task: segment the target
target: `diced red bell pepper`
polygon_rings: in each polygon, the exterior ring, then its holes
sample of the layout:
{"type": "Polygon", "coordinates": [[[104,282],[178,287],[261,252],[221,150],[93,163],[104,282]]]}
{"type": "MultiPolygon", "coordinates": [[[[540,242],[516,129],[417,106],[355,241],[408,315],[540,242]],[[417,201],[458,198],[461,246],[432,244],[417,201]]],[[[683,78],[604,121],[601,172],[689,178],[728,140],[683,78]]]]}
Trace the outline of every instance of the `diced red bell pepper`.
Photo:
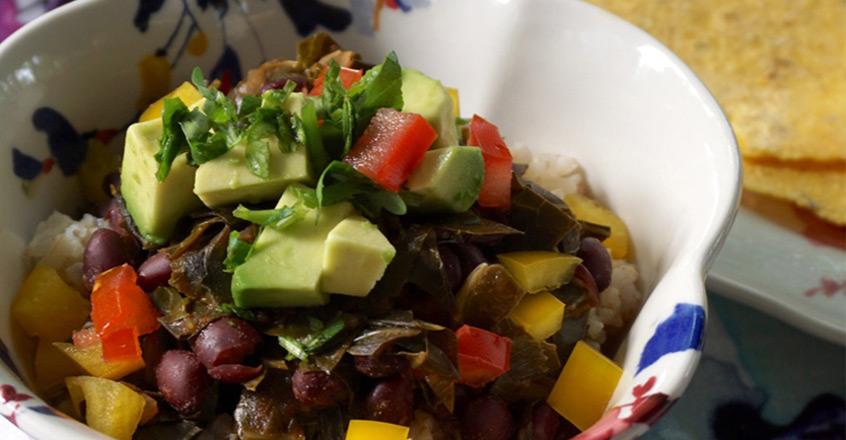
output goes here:
{"type": "Polygon", "coordinates": [[[506,210],[510,207],[511,199],[511,188],[512,156],[499,132],[497,126],[474,114],[469,127],[469,137],[467,142],[468,146],[477,146],[481,148],[483,156],[485,169],[485,175],[478,199],[478,204],[483,207],[506,210]]]}
{"type": "Polygon", "coordinates": [[[108,362],[115,360],[140,357],[142,352],[137,337],[154,332],[161,325],[157,319],[161,315],[147,295],[137,284],[137,276],[132,266],[125,264],[96,276],[91,298],[92,308],[91,318],[98,336],[103,344],[103,359],[108,362]]]}
{"type": "Polygon", "coordinates": [[[508,371],[510,367],[510,354],[512,342],[509,338],[468,325],[464,325],[456,331],[458,343],[458,363],[460,378],[458,383],[474,387],[481,387],[508,371]]]}
{"type": "MultiPolygon", "coordinates": [[[[362,70],[358,69],[352,69],[341,66],[339,75],[343,88],[348,89],[355,83],[362,78],[362,70]]],[[[325,74],[328,72],[328,65],[321,72],[314,82],[313,87],[309,93],[310,96],[315,96],[322,95],[325,74]]]]}
{"type": "Polygon", "coordinates": [[[419,114],[400,112],[390,108],[381,108],[371,120],[365,131],[343,161],[371,179],[385,189],[396,192],[422,160],[423,156],[437,136],[436,130],[419,114]]]}

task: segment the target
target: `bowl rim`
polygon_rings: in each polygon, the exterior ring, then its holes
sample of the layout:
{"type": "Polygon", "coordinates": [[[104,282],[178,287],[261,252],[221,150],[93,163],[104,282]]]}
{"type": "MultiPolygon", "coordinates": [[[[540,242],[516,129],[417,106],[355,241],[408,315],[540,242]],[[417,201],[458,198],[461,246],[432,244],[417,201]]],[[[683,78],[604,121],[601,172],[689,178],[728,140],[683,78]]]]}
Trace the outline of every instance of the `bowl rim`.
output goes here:
{"type": "MultiPolygon", "coordinates": [[[[697,288],[694,297],[700,300],[699,304],[707,310],[707,297],[705,287],[705,276],[713,263],[728,234],[737,214],[742,190],[742,164],[735,134],[723,110],[713,95],[698,76],[674,53],[655,38],[633,24],[608,11],[582,0],[536,0],[537,3],[562,1],[569,1],[576,7],[598,13],[614,24],[614,29],[634,33],[657,48],[677,66],[701,95],[708,108],[714,112],[721,128],[720,137],[725,139],[730,161],[726,164],[726,170],[732,171],[731,175],[720,178],[730,179],[729,187],[733,188],[733,194],[722,194],[714,207],[708,227],[702,229],[702,240],[695,246],[691,246],[681,256],[687,258],[690,264],[682,268],[671,266],[663,273],[662,278],[672,271],[690,268],[688,273],[684,273],[682,278],[695,282],[697,288]]],[[[18,415],[18,421],[27,421],[18,428],[29,435],[39,438],[61,429],[68,438],[79,439],[96,437],[107,438],[83,424],[68,418],[45,404],[39,397],[34,396],[35,404],[20,405],[19,401],[6,397],[8,389],[4,388],[0,404],[13,411],[25,408],[18,415]]],[[[13,48],[57,21],[70,19],[107,3],[107,0],[77,0],[41,15],[23,26],[0,43],[0,61],[13,48]]],[[[675,384],[674,388],[680,395],[687,386],[698,364],[703,336],[699,347],[691,356],[687,364],[687,373],[675,384]]],[[[6,383],[21,387],[22,392],[35,393],[6,366],[0,362],[0,377],[6,383]]],[[[498,0],[502,2],[512,2],[517,0],[498,0]]],[[[13,385],[1,385],[8,388],[13,385]]]]}

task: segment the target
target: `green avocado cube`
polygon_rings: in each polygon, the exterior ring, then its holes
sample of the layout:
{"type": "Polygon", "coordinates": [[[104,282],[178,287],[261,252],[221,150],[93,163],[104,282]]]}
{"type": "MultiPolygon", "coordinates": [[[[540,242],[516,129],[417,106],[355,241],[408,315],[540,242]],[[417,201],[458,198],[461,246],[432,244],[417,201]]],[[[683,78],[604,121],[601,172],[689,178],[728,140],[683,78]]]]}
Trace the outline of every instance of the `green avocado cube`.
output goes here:
{"type": "Polygon", "coordinates": [[[424,117],[437,132],[438,135],[431,148],[439,148],[458,144],[458,131],[455,121],[456,117],[452,98],[440,81],[435,80],[416,70],[403,68],[401,80],[402,82],[403,112],[416,113],[424,117]]]}
{"type": "Polygon", "coordinates": [[[396,252],[394,247],[374,224],[361,216],[353,216],[343,220],[331,230],[326,240],[323,261],[322,285],[325,292],[364,297],[371,291],[376,283],[381,278],[396,252]]]}
{"type": "MultiPolygon", "coordinates": [[[[267,140],[270,152],[269,163],[269,177],[264,179],[253,174],[248,169],[246,155],[246,140],[242,141],[224,154],[199,166],[196,173],[194,192],[207,207],[214,208],[237,203],[256,203],[277,199],[290,183],[308,183],[314,180],[305,147],[300,146],[293,152],[280,151],[278,139],[272,135],[267,140]]],[[[298,115],[304,101],[301,93],[294,93],[284,102],[283,109],[298,115]]]]}
{"type": "MultiPolygon", "coordinates": [[[[328,296],[321,288],[321,277],[323,270],[323,257],[326,240],[331,230],[345,218],[354,213],[354,208],[348,201],[323,207],[318,220],[316,209],[312,209],[300,220],[281,231],[268,227],[264,228],[257,238],[248,259],[234,270],[231,288],[235,305],[245,308],[319,306],[328,302],[328,296]]],[[[306,190],[302,185],[292,184],[285,191],[275,208],[292,206],[299,200],[296,189],[306,190]]]]}
{"type": "Polygon", "coordinates": [[[410,210],[421,212],[451,212],[460,213],[468,210],[477,200],[484,178],[484,160],[479,147],[451,146],[426,152],[420,164],[412,173],[406,183],[407,192],[402,195],[410,210]]]}
{"type": "Polygon", "coordinates": [[[294,152],[281,152],[276,136],[272,136],[267,139],[270,148],[269,177],[264,179],[250,172],[247,165],[245,140],[236,145],[226,153],[200,165],[197,171],[193,191],[207,207],[214,208],[237,203],[256,203],[276,199],[290,183],[306,183],[314,181],[306,150],[301,145],[294,152]]]}
{"type": "Polygon", "coordinates": [[[162,135],[163,129],[161,118],[132,124],[127,131],[121,174],[121,192],[133,221],[144,238],[155,245],[163,245],[168,242],[179,219],[185,215],[202,207],[202,203],[193,192],[196,169],[188,164],[186,154],[181,154],[175,159],[165,180],[160,183],[156,177],[158,165],[154,157],[159,149],[159,139],[162,135]]]}

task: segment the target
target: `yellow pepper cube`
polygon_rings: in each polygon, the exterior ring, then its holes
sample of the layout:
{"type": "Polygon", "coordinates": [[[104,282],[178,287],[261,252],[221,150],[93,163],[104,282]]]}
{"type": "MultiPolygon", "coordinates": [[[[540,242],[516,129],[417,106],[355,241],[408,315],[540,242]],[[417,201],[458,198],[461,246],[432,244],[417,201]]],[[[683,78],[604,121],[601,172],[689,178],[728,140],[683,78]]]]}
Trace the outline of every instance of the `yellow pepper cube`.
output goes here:
{"type": "Polygon", "coordinates": [[[35,355],[34,362],[35,382],[39,390],[46,396],[53,397],[64,389],[65,378],[69,376],[74,376],[83,374],[82,369],[49,341],[39,340],[35,355]]]}
{"type": "Polygon", "coordinates": [[[546,290],[553,290],[567,283],[571,280],[578,265],[582,260],[576,256],[548,251],[521,251],[502,254],[497,255],[500,262],[528,293],[534,293],[546,290]]]}
{"type": "Polygon", "coordinates": [[[565,304],[549,292],[544,291],[536,294],[525,295],[519,304],[511,311],[509,315],[513,321],[519,325],[536,340],[541,341],[548,338],[560,330],[563,320],[565,308],[565,304]]]}
{"type": "Polygon", "coordinates": [[[547,400],[550,406],[579,429],[583,431],[591,426],[600,419],[616,388],[623,370],[606,357],[583,342],[579,340],[566,363],[547,400]]]}
{"type": "Polygon", "coordinates": [[[89,301],[85,300],[77,290],[65,283],[56,270],[51,267],[43,265],[37,265],[25,280],[11,306],[11,314],[20,324],[23,329],[31,336],[37,336],[46,342],[64,341],[71,336],[73,330],[81,328],[88,318],[91,309],[89,301]]]}
{"type": "Polygon", "coordinates": [[[190,82],[183,82],[182,84],[172,91],[158,100],[152,103],[140,116],[138,122],[144,122],[155,119],[160,118],[165,98],[180,98],[186,106],[189,106],[202,98],[202,97],[195,87],[190,82]]]}
{"type": "Polygon", "coordinates": [[[404,426],[396,425],[388,423],[366,420],[350,420],[346,436],[346,440],[405,440],[408,438],[409,428],[404,426]]]}
{"type": "Polygon", "coordinates": [[[89,374],[96,377],[115,380],[123,377],[135,371],[139,370],[145,366],[143,359],[139,358],[133,358],[118,360],[111,362],[105,362],[102,357],[102,344],[99,343],[80,349],[69,343],[53,343],[54,346],[81,367],[89,374]]]}
{"type": "Polygon", "coordinates": [[[85,400],[85,421],[88,426],[102,433],[120,440],[130,440],[134,433],[140,421],[146,405],[146,401],[139,393],[120,383],[106,379],[88,376],[68,377],[66,383],[78,417],[82,417],[80,407],[81,403],[85,400]]]}
{"type": "Polygon", "coordinates": [[[589,222],[609,226],[611,229],[610,235],[601,243],[609,249],[614,259],[623,259],[628,255],[629,239],[629,232],[625,224],[614,212],[590,198],[576,193],[565,195],[564,200],[569,206],[578,219],[589,222]]]}
{"type": "Polygon", "coordinates": [[[459,94],[458,90],[454,88],[446,87],[446,89],[453,102],[454,115],[459,118],[461,114],[460,111],[459,98],[459,94]]]}

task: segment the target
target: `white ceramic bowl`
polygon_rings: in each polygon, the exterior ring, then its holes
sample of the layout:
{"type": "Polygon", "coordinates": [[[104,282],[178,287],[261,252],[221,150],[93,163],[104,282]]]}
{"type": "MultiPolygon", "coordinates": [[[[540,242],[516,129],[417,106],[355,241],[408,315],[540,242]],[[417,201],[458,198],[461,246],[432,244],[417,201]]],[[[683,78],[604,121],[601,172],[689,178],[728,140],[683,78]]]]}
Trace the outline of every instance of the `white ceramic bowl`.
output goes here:
{"type": "MultiPolygon", "coordinates": [[[[7,164],[0,169],[0,340],[10,347],[9,306],[25,274],[21,251],[38,223],[55,209],[76,213],[81,203],[73,175],[87,135],[125,126],[137,114],[136,103],[142,93],[138,62],[160,50],[172,68],[168,88],[187,78],[193,66],[200,65],[208,75],[216,65],[236,76],[270,57],[293,56],[294,43],[305,33],[330,28],[338,41],[361,52],[366,60],[379,61],[388,50],[396,50],[403,66],[417,68],[461,91],[462,114],[479,113],[497,124],[508,139],[522,141],[537,151],[555,151],[576,157],[584,167],[594,193],[620,215],[630,227],[643,287],[650,295],[615,359],[626,371],[604,418],[581,438],[601,439],[633,436],[646,430],[680,397],[695,370],[703,343],[707,305],[702,280],[732,221],[739,193],[739,157],[732,131],[718,105],[694,74],[675,56],[649,36],[615,16],[576,0],[393,0],[378,12],[375,0],[342,0],[329,7],[323,2],[299,0],[229,2],[228,10],[201,9],[196,1],[166,0],[158,11],[140,7],[148,2],[80,0],[33,21],[0,45],[0,151],[7,164]],[[183,43],[203,32],[209,45],[202,51],[182,51],[183,43]],[[39,171],[39,160],[57,162],[50,172],[39,171]]],[[[96,438],[98,434],[46,407],[13,371],[11,361],[21,365],[19,354],[2,348],[0,368],[0,413],[36,439],[96,438]]]]}

